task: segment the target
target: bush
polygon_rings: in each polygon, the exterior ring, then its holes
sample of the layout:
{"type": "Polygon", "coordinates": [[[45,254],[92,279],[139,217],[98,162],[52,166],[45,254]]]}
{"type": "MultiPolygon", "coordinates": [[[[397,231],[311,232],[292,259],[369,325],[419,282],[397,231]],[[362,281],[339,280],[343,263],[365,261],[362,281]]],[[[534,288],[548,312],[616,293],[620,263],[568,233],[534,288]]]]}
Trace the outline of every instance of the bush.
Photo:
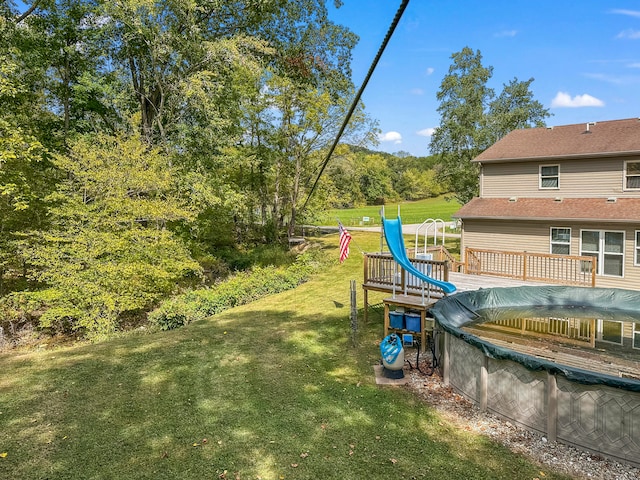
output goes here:
{"type": "Polygon", "coordinates": [[[196,320],[219,313],[232,307],[249,303],[265,296],[294,288],[307,280],[319,263],[314,253],[307,252],[300,255],[294,264],[287,267],[256,267],[252,271],[239,273],[212,288],[190,292],[184,295],[170,299],[164,302],[148,316],[150,324],[162,330],[169,330],[181,327],[196,320]]]}
{"type": "Polygon", "coordinates": [[[176,297],[163,302],[161,306],[155,310],[149,313],[148,318],[150,324],[157,327],[161,330],[169,330],[181,327],[198,318],[198,314],[194,308],[195,304],[186,300],[184,297],[176,297]]]}

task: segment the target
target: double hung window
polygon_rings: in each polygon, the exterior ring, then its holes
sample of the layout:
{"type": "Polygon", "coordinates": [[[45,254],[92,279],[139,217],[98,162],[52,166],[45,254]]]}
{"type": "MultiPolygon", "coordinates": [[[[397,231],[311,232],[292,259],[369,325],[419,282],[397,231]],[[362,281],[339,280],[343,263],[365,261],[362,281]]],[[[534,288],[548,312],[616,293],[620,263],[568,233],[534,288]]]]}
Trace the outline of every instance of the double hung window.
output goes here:
{"type": "Polygon", "coordinates": [[[559,189],[559,165],[540,165],[539,170],[539,189],[559,189]]]}
{"type": "Polygon", "coordinates": [[[625,190],[640,190],[640,161],[626,161],[625,164],[625,190]]]}

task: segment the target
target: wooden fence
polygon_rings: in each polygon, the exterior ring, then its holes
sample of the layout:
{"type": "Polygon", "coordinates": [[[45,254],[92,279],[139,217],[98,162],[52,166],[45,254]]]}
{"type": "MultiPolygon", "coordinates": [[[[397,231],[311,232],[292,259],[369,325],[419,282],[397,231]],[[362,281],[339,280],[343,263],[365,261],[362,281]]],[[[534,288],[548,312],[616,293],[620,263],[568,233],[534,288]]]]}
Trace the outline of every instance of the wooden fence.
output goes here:
{"type": "Polygon", "coordinates": [[[514,252],[469,248],[465,250],[464,272],[469,274],[488,275],[519,279],[525,281],[538,281],[550,283],[591,286],[595,286],[596,278],[596,258],[591,256],[574,256],[521,252],[514,252]]]}

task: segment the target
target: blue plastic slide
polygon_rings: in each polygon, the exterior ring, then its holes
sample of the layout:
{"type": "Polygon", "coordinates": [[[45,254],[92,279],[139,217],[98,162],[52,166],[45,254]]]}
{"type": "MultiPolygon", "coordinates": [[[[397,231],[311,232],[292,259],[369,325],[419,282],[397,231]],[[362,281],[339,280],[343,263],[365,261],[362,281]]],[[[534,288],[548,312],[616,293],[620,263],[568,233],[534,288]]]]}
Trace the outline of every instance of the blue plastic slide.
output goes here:
{"type": "Polygon", "coordinates": [[[402,231],[402,225],[400,215],[394,220],[382,218],[385,238],[389,249],[394,259],[404,270],[425,282],[442,289],[445,294],[450,294],[456,292],[456,287],[452,283],[439,280],[424,274],[413,266],[407,256],[402,231]]]}

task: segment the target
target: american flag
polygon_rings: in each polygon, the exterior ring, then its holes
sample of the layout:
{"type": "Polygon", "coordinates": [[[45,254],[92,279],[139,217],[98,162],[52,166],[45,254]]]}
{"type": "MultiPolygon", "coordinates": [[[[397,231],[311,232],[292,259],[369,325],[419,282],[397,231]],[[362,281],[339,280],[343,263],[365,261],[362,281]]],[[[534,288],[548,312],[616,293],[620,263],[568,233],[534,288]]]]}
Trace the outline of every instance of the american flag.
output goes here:
{"type": "Polygon", "coordinates": [[[339,256],[340,263],[343,263],[345,259],[349,256],[349,245],[352,238],[350,234],[339,221],[339,236],[340,258],[339,256]]]}

